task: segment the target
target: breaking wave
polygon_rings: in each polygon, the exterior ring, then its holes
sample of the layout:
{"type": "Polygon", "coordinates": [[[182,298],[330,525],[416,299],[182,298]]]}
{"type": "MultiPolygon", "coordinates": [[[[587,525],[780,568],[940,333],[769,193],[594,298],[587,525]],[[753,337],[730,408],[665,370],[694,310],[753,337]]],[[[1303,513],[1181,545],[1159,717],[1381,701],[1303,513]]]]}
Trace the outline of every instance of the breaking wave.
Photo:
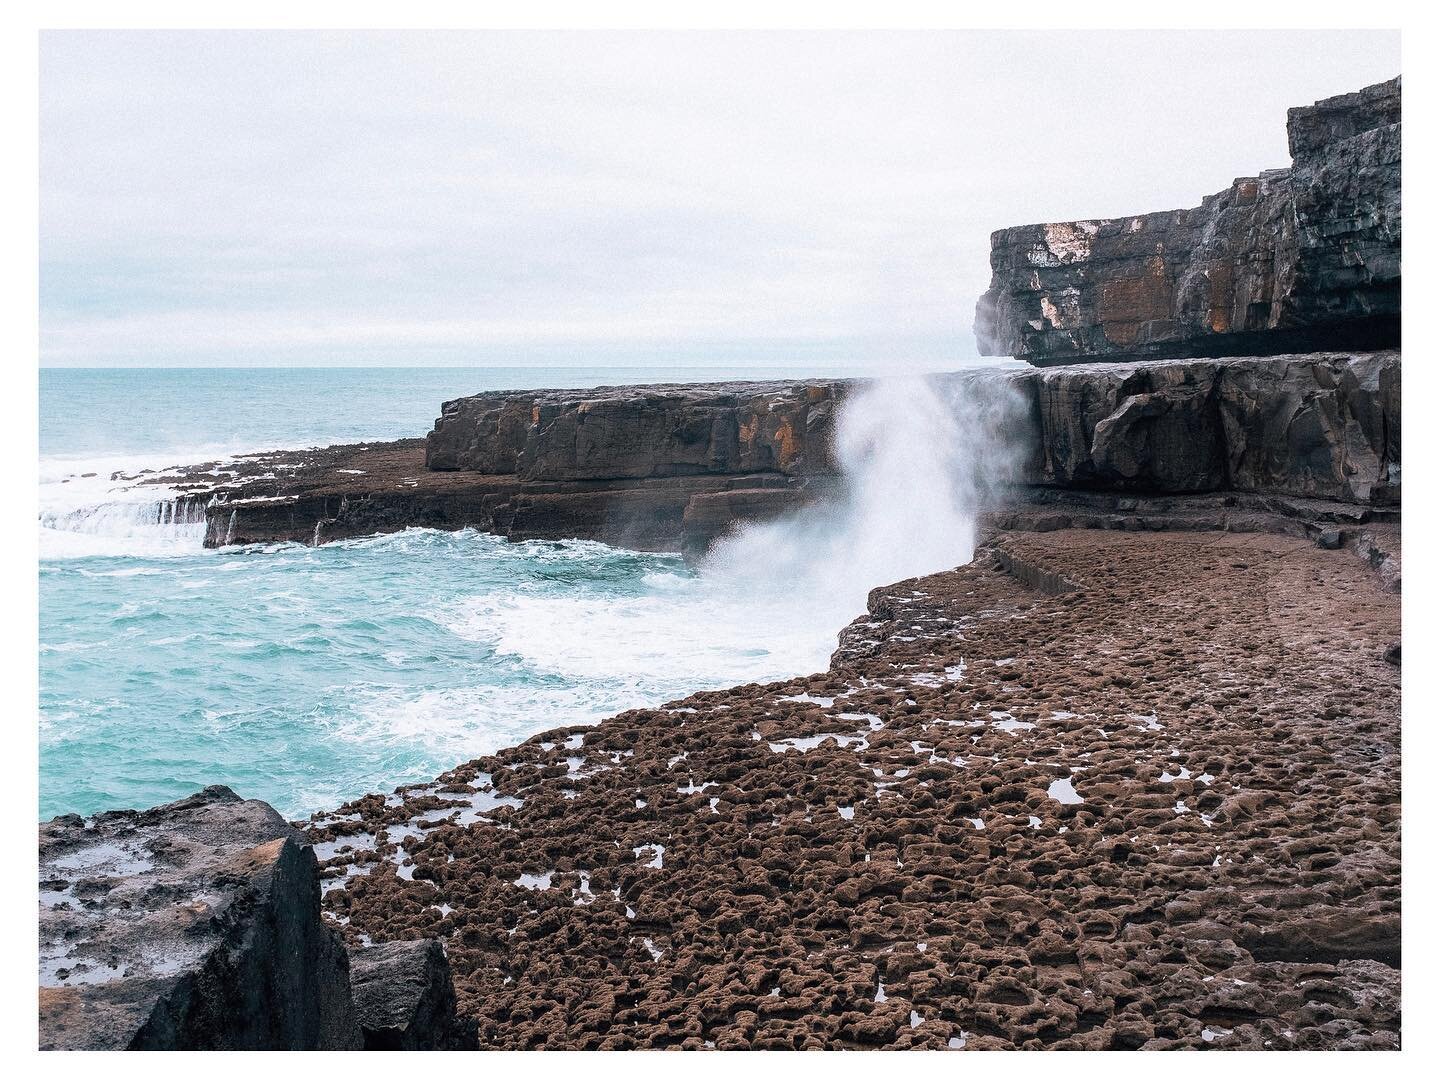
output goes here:
{"type": "Polygon", "coordinates": [[[219,781],[299,816],[369,791],[421,779],[554,726],[593,722],[624,709],[658,705],[702,690],[823,670],[841,627],[864,611],[865,594],[876,585],[961,564],[973,554],[976,513],[1009,469],[1002,436],[1011,406],[1002,398],[976,397],[962,381],[935,378],[878,380],[851,396],[837,418],[836,453],[844,477],[837,497],[723,541],[697,571],[673,556],[624,551],[585,541],[515,543],[469,530],[449,534],[420,529],[309,548],[299,544],[205,551],[203,512],[179,493],[128,479],[177,459],[41,463],[41,789],[43,814],[154,804],[219,781]]]}

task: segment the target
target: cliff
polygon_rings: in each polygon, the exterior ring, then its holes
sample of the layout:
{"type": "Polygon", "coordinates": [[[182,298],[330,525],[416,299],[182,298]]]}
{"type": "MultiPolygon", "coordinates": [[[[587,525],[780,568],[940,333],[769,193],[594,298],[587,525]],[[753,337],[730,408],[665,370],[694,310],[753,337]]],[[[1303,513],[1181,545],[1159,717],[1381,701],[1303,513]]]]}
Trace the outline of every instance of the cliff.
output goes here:
{"type": "Polygon", "coordinates": [[[836,404],[845,391],[846,383],[815,381],[604,387],[579,390],[496,392],[446,402],[426,442],[426,468],[512,475],[527,481],[611,480],[671,476],[772,473],[782,476],[803,476],[833,472],[829,438],[836,404]]]}
{"type": "MultiPolygon", "coordinates": [[[[408,527],[477,528],[520,539],[586,538],[639,549],[681,551],[697,557],[728,530],[834,496],[842,487],[832,449],[836,416],[863,383],[848,380],[711,386],[657,386],[484,394],[447,403],[429,439],[252,456],[152,477],[187,492],[177,513],[205,515],[208,546],[285,540],[316,543],[408,527]]],[[[1196,527],[1276,527],[1254,513],[1300,521],[1366,521],[1400,505],[1400,356],[1383,351],[1006,370],[994,369],[933,377],[933,385],[962,411],[982,401],[990,429],[976,443],[1014,448],[1015,465],[991,508],[1017,526],[1016,510],[1067,504],[1071,523],[1121,527],[1138,513],[1163,512],[1168,527],[1179,527],[1173,497],[1202,500],[1183,508],[1196,527]]]]}
{"type": "Polygon", "coordinates": [[[1241,179],[1195,208],[1123,217],[1002,228],[991,236],[992,283],[977,305],[975,331],[981,354],[1012,356],[1040,366],[1090,360],[1226,356],[1398,347],[1400,331],[1401,163],[1401,91],[1400,78],[1290,111],[1288,125],[1292,166],[1241,179]]]}
{"type": "Polygon", "coordinates": [[[1025,439],[1030,455],[1019,480],[1034,486],[1160,494],[1242,492],[1334,501],[1376,507],[1400,503],[1401,363],[1397,351],[1355,354],[1335,353],[1063,367],[1021,373],[1013,379],[1027,405],[1029,426],[1025,439]]]}

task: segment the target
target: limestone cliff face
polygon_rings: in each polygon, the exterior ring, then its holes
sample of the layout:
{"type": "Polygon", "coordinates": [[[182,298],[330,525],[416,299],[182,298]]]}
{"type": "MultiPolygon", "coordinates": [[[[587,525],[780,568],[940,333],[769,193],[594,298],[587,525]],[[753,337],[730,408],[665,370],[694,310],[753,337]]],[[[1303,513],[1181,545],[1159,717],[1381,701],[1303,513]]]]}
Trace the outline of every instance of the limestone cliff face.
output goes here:
{"type": "MultiPolygon", "coordinates": [[[[207,522],[207,546],[287,540],[316,543],[415,526],[445,529],[478,528],[514,538],[584,538],[645,550],[680,550],[695,556],[736,525],[768,519],[834,493],[840,485],[833,449],[837,411],[861,384],[850,380],[489,393],[448,403],[428,439],[269,454],[155,476],[154,482],[178,488],[207,522]]],[[[1016,452],[1009,498],[1021,501],[1063,493],[1186,497],[1228,492],[1341,502],[1362,513],[1400,504],[1400,355],[1394,350],[1016,369],[986,369],[933,377],[961,415],[983,415],[990,444],[1016,452]],[[975,402],[1000,402],[1004,407],[975,410],[975,402]]]]}
{"type": "Polygon", "coordinates": [[[981,354],[1014,356],[1040,366],[1094,360],[1262,355],[1323,350],[1388,348],[1399,345],[1401,215],[1400,79],[1289,111],[1291,167],[1241,179],[1195,208],[1120,218],[1029,225],[999,230],[992,235],[992,284],[977,306],[975,330],[981,354]]]}
{"type": "Polygon", "coordinates": [[[1027,404],[1029,429],[1020,436],[1030,451],[1021,480],[1032,485],[1154,494],[1183,494],[1236,491],[1384,506],[1400,503],[1400,356],[1395,351],[1353,354],[1338,353],[1075,366],[1023,372],[1012,377],[1027,404]]]}
{"type": "Polygon", "coordinates": [[[426,465],[432,471],[466,470],[489,474],[513,474],[525,481],[634,479],[712,474],[771,473],[798,477],[831,472],[830,434],[841,382],[778,383],[772,382],[630,387],[489,393],[447,402],[426,443],[426,465]]]}

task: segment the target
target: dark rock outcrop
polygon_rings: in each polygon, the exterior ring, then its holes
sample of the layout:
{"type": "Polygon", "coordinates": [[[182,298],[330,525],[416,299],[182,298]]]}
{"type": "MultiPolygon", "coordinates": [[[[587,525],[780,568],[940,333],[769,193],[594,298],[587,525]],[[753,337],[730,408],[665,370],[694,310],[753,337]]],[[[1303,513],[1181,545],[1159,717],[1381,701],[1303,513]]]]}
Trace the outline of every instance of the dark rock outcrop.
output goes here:
{"type": "Polygon", "coordinates": [[[515,539],[592,539],[636,550],[679,551],[687,536],[713,536],[735,520],[760,518],[800,505],[824,491],[832,480],[823,476],[792,477],[776,473],[713,474],[610,480],[522,481],[515,476],[425,469],[423,443],[419,439],[261,454],[181,468],[150,477],[149,481],[184,493],[162,511],[179,519],[206,521],[206,547],[290,541],[314,544],[417,527],[452,530],[474,528],[515,539]],[[735,511],[735,519],[724,518],[725,507],[735,511]]]}
{"type": "MultiPolygon", "coordinates": [[[[585,391],[516,391],[451,401],[428,445],[416,440],[260,455],[156,476],[153,480],[188,492],[177,514],[204,513],[207,546],[282,541],[316,543],[412,527],[475,528],[517,539],[594,539],[639,550],[680,551],[697,558],[729,530],[832,497],[842,486],[830,450],[836,412],[863,384],[829,379],[806,384],[746,384],[746,390],[667,386],[585,391]],[[426,469],[426,455],[447,460],[446,469],[426,469]],[[528,476],[475,469],[522,468],[528,476]],[[762,401],[774,405],[774,415],[761,421],[762,401]],[[546,417],[521,429],[518,416],[546,417]],[[631,419],[641,428],[633,439],[624,434],[631,419]]],[[[1008,488],[994,492],[997,512],[1054,499],[1054,492],[1109,493],[1147,502],[1126,512],[1143,516],[1167,499],[1236,493],[1273,497],[1258,512],[1307,520],[1362,520],[1400,503],[1400,356],[1386,351],[1015,369],[983,369],[932,378],[957,412],[988,428],[975,443],[1017,450],[1008,488]],[[1303,504],[1317,500],[1335,504],[1329,510],[1303,504]]]]}
{"type": "Polygon", "coordinates": [[[474,1024],[461,1022],[456,1015],[456,1000],[449,963],[441,941],[432,939],[389,942],[354,951],[351,956],[351,988],[365,1050],[435,1050],[476,1048],[474,1024]]]}
{"type": "Polygon", "coordinates": [[[322,923],[317,863],[301,836],[265,802],[243,801],[226,787],[210,787],[192,797],[144,811],[112,811],[87,821],[71,814],[40,826],[40,1049],[351,1049],[361,1045],[351,1001],[347,955],[338,935],[322,923]]]}
{"type": "Polygon", "coordinates": [[[123,1050],[473,1049],[474,1027],[457,1019],[449,964],[438,940],[404,941],[346,950],[341,934],[322,919],[319,867],[310,842],[265,802],[241,799],[228,788],[214,785],[188,798],[143,811],[109,811],[87,820],[70,814],[39,826],[40,905],[39,1049],[123,1050]]]}
{"type": "Polygon", "coordinates": [[[1196,208],[1121,218],[1029,225],[999,230],[992,235],[992,284],[977,306],[975,332],[981,354],[1014,356],[1040,366],[1090,360],[1260,355],[1320,350],[1389,348],[1399,345],[1400,309],[1401,186],[1400,79],[1289,111],[1291,166],[1240,179],[1196,208]]]}
{"type": "Polygon", "coordinates": [[[773,473],[789,477],[833,472],[830,454],[832,422],[840,384],[833,382],[781,382],[629,387],[487,393],[447,402],[426,442],[426,467],[432,470],[463,470],[494,474],[513,474],[524,481],[605,480],[720,474],[773,473]]]}
{"type": "Polygon", "coordinates": [[[1229,491],[1271,494],[1375,506],[1400,504],[1400,356],[1395,351],[1093,365],[1027,371],[1011,377],[1026,403],[1031,428],[1023,438],[1030,451],[1020,479],[1030,485],[1168,495],[1229,491]]]}

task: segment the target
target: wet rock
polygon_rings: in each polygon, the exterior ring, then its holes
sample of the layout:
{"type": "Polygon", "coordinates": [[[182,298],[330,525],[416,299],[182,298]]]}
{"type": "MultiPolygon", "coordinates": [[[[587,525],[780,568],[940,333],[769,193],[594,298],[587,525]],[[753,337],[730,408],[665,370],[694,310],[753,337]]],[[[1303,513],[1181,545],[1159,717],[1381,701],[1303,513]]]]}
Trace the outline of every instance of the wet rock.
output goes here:
{"type": "Polygon", "coordinates": [[[1051,368],[1013,374],[1009,378],[1027,404],[1028,428],[1019,438],[1031,448],[1019,476],[1027,484],[1071,489],[1137,492],[1149,496],[1222,491],[1253,492],[1374,505],[1399,504],[1400,358],[1397,352],[1377,352],[1091,365],[1051,368]]]}
{"type": "Polygon", "coordinates": [[[71,815],[40,825],[40,1048],[45,1049],[350,1049],[361,1042],[351,1003],[347,957],[339,937],[322,923],[316,860],[301,836],[264,802],[242,800],[226,787],[210,787],[194,796],[145,811],[109,811],[87,821],[71,815]]]}
{"type": "Polygon", "coordinates": [[[356,1014],[366,1050],[438,1050],[475,1048],[474,1024],[458,1020],[450,967],[441,941],[434,939],[383,943],[351,951],[350,976],[356,1014]]]}
{"type": "Polygon", "coordinates": [[[1341,349],[1378,349],[1398,346],[1400,321],[1400,79],[1289,111],[1291,166],[1242,179],[1195,208],[1129,217],[1041,224],[1002,229],[992,235],[992,284],[977,306],[975,329],[981,354],[1014,356],[1040,366],[1094,360],[1272,354],[1341,349]]]}

